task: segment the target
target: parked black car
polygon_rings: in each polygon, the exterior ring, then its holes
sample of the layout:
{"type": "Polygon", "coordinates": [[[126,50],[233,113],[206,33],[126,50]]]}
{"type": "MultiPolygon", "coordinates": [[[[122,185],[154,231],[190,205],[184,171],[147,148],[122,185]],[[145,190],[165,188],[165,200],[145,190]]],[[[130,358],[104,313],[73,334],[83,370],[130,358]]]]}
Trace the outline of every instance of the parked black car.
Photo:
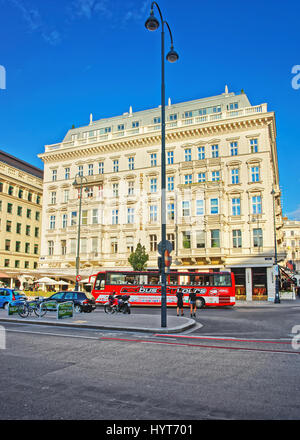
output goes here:
{"type": "Polygon", "coordinates": [[[74,305],[74,312],[84,312],[89,313],[96,309],[96,305],[94,297],[90,293],[86,293],[78,291],[61,291],[54,294],[47,298],[44,298],[44,301],[56,300],[58,303],[68,301],[73,301],[74,305]]]}

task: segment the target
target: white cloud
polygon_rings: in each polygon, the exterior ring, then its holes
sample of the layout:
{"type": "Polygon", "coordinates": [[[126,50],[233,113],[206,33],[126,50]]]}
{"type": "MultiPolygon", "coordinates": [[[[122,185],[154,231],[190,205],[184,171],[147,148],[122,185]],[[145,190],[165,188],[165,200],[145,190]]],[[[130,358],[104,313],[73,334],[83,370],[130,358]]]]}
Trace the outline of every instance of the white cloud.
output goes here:
{"type": "Polygon", "coordinates": [[[295,211],[293,211],[286,214],[287,217],[292,220],[300,220],[300,206],[299,204],[295,211]]]}

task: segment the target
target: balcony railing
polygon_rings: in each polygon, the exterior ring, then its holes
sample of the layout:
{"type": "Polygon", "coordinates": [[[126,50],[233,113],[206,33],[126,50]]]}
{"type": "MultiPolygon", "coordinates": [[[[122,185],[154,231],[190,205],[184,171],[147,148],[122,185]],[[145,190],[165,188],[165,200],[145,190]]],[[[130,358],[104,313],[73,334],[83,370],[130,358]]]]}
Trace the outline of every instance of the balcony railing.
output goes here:
{"type": "MultiPolygon", "coordinates": [[[[208,115],[183,118],[176,121],[171,121],[166,123],[166,132],[167,132],[177,126],[177,128],[224,120],[240,117],[249,116],[259,113],[263,113],[267,112],[267,104],[260,104],[262,105],[248,107],[235,110],[216,113],[208,115]]],[[[146,133],[157,132],[161,129],[161,124],[150,124],[152,125],[143,126],[136,128],[124,130],[124,131],[98,135],[91,137],[87,137],[83,139],[74,139],[70,141],[45,146],[45,152],[55,151],[59,149],[66,149],[71,147],[95,143],[117,139],[121,137],[123,138],[146,133]]]]}

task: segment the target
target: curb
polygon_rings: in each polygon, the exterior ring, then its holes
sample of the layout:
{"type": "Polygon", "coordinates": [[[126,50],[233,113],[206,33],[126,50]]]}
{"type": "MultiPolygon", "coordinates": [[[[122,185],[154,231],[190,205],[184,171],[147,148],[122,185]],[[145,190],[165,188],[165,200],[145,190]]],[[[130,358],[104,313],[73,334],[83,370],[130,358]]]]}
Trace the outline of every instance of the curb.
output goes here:
{"type": "Polygon", "coordinates": [[[120,327],[104,325],[83,324],[69,323],[41,321],[25,320],[5,318],[0,318],[0,322],[13,323],[31,324],[35,325],[54,326],[69,328],[78,328],[100,330],[108,330],[129,331],[151,333],[155,332],[166,333],[179,333],[186,330],[190,329],[196,325],[196,321],[192,319],[188,319],[189,322],[187,324],[171,328],[166,327],[166,329],[159,327],[148,328],[142,327],[120,327]]]}

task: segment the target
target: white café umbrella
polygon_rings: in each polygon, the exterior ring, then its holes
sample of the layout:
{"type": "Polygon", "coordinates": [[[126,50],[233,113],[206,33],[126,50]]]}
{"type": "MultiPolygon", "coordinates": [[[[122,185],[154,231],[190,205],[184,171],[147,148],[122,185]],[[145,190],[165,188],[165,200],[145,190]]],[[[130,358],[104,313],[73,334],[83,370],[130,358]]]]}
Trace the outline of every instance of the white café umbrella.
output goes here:
{"type": "Polygon", "coordinates": [[[65,281],[61,280],[57,282],[56,283],[56,284],[61,285],[69,285],[69,283],[65,281]]]}
{"type": "Polygon", "coordinates": [[[44,277],[40,279],[35,281],[36,283],[43,284],[54,284],[58,283],[54,280],[48,277],[44,277]]]}

